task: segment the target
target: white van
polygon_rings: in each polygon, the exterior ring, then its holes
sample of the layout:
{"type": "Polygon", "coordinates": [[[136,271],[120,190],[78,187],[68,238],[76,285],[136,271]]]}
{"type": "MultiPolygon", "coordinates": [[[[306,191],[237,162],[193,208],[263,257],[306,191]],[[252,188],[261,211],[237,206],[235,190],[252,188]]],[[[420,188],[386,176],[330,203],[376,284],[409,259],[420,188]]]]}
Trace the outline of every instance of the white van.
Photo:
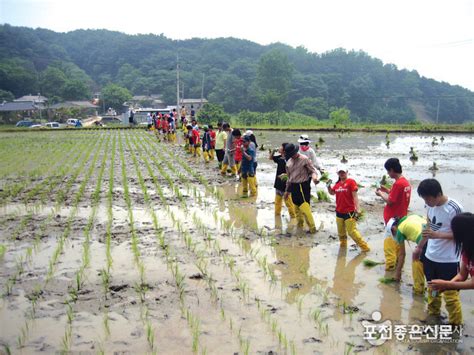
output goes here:
{"type": "Polygon", "coordinates": [[[56,128],[60,128],[60,124],[57,122],[49,122],[45,124],[45,127],[54,129],[56,128]]]}

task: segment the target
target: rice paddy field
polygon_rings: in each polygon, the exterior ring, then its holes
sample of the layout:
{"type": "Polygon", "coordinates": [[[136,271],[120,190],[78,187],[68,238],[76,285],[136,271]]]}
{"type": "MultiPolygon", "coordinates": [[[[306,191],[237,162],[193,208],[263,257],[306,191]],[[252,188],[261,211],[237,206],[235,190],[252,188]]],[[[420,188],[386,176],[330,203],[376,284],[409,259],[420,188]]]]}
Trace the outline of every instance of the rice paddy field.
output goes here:
{"type": "MultiPolygon", "coordinates": [[[[421,180],[435,175],[448,195],[461,203],[467,211],[474,211],[474,143],[470,134],[447,134],[443,137],[417,134],[324,133],[308,132],[319,147],[319,154],[331,179],[336,180],[335,168],[344,156],[350,174],[360,185],[359,195],[365,215],[358,227],[373,250],[362,255],[353,244],[347,249],[339,249],[336,232],[334,199],[324,195],[324,186],[313,187],[312,207],[318,230],[313,236],[297,228],[284,208],[282,218],[275,218],[273,184],[276,167],[268,158],[267,148],[275,148],[282,142],[296,142],[299,133],[255,131],[259,144],[265,147],[258,155],[258,197],[241,199],[241,189],[236,179],[219,176],[216,161],[208,163],[185,154],[180,138],[175,145],[158,139],[153,132],[135,130],[85,130],[0,133],[0,352],[19,354],[65,352],[106,353],[226,354],[325,353],[472,353],[474,349],[474,298],[471,291],[462,291],[464,330],[456,343],[425,343],[392,339],[377,347],[364,340],[363,322],[371,321],[372,312],[379,311],[384,319],[397,324],[426,324],[425,298],[411,293],[411,248],[407,247],[408,254],[401,284],[380,281],[394,275],[384,271],[382,204],[373,187],[384,176],[383,162],[391,156],[400,158],[405,174],[415,189],[421,180]],[[410,146],[415,152],[418,160],[411,159],[410,146]],[[430,170],[435,162],[438,170],[430,170]]],[[[425,214],[423,201],[413,192],[410,212],[425,214]]]]}

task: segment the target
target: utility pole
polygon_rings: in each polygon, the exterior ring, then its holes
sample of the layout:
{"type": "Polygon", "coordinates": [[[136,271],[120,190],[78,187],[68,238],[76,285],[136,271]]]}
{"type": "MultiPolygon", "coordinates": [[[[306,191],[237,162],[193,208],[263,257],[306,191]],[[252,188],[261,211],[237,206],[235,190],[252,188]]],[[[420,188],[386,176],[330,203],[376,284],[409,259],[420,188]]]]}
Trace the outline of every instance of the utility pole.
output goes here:
{"type": "Polygon", "coordinates": [[[179,55],[177,55],[177,64],[176,68],[177,74],[177,90],[176,94],[177,96],[177,100],[176,107],[177,111],[179,111],[180,105],[180,101],[179,84],[179,55]]]}
{"type": "Polygon", "coordinates": [[[204,87],[204,83],[205,75],[206,74],[202,73],[202,78],[201,93],[201,100],[200,107],[202,110],[203,103],[203,99],[204,87]]]}
{"type": "Polygon", "coordinates": [[[439,116],[440,100],[438,97],[437,107],[436,118],[436,124],[438,124],[439,116]]]}

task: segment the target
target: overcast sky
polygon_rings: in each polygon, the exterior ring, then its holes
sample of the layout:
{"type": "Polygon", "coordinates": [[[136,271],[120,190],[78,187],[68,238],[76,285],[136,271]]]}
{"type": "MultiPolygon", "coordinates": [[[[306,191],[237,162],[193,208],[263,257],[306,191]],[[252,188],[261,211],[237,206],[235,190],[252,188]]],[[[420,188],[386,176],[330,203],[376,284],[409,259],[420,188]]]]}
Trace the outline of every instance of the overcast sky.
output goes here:
{"type": "Polygon", "coordinates": [[[399,68],[414,69],[424,76],[462,86],[474,91],[474,31],[473,0],[272,0],[204,0],[168,1],[138,0],[126,1],[114,0],[0,0],[0,23],[8,23],[15,26],[40,27],[62,32],[87,28],[116,30],[130,34],[145,33],[163,34],[172,39],[231,37],[247,39],[262,44],[280,42],[295,46],[305,46],[309,51],[320,53],[339,47],[350,49],[363,50],[387,63],[393,63],[399,68]]]}

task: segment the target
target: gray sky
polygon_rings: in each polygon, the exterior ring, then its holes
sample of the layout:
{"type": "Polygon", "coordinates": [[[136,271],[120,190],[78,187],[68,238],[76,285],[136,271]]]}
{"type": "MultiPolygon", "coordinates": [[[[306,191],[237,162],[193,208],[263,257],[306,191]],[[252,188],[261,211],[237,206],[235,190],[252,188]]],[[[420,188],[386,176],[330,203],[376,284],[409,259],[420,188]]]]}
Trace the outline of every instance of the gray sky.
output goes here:
{"type": "Polygon", "coordinates": [[[363,50],[386,63],[393,63],[400,69],[414,69],[424,76],[464,87],[474,91],[474,77],[472,68],[474,61],[474,31],[473,0],[272,0],[205,0],[163,1],[141,0],[125,1],[115,0],[0,0],[0,23],[8,23],[15,26],[40,27],[60,32],[65,32],[81,28],[87,28],[116,30],[130,34],[145,33],[163,34],[172,39],[231,37],[247,39],[262,44],[280,42],[295,46],[305,46],[309,51],[320,53],[339,47],[350,49],[363,50]]]}

